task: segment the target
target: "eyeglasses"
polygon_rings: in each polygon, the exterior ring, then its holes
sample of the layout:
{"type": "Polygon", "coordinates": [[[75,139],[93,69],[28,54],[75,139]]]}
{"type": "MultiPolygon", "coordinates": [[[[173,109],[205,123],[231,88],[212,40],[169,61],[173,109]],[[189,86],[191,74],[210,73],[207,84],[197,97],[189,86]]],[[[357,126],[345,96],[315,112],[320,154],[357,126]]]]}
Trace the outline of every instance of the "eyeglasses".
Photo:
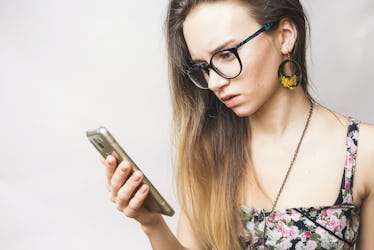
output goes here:
{"type": "Polygon", "coordinates": [[[231,79],[235,78],[241,74],[242,68],[242,63],[238,54],[238,48],[250,41],[257,36],[265,31],[266,31],[275,26],[277,22],[271,22],[267,23],[258,30],[243,41],[231,48],[220,50],[214,53],[211,58],[209,63],[198,63],[191,65],[187,71],[187,74],[190,79],[198,88],[203,89],[208,89],[209,73],[210,69],[217,73],[220,76],[226,79],[231,79]]]}

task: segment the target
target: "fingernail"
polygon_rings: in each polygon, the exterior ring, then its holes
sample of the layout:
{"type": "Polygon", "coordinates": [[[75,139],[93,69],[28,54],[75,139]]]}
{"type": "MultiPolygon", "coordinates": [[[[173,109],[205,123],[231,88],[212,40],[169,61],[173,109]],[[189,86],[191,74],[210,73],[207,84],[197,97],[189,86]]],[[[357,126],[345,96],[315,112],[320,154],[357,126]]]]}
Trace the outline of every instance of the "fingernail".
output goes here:
{"type": "Polygon", "coordinates": [[[112,156],[108,156],[107,158],[107,162],[110,164],[111,164],[115,161],[114,160],[112,156]]]}
{"type": "Polygon", "coordinates": [[[121,169],[124,173],[125,172],[129,169],[129,165],[125,164],[127,165],[121,165],[121,169]]]}
{"type": "Polygon", "coordinates": [[[141,193],[145,193],[148,189],[148,186],[147,185],[143,185],[140,190],[141,193]]]}
{"type": "Polygon", "coordinates": [[[141,172],[139,171],[138,171],[134,173],[134,177],[133,178],[134,182],[136,182],[140,180],[141,176],[141,172]]]}

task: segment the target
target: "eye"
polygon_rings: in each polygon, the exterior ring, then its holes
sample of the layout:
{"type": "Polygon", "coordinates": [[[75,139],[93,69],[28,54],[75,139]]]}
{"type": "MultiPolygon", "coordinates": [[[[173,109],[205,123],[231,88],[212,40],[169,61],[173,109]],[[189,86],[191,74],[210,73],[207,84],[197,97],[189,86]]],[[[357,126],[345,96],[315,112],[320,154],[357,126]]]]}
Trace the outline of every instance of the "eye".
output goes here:
{"type": "Polygon", "coordinates": [[[195,74],[200,74],[204,75],[204,77],[210,76],[209,75],[211,69],[207,63],[196,63],[192,65],[191,70],[195,72],[195,74]]]}
{"type": "Polygon", "coordinates": [[[207,64],[205,63],[199,63],[195,64],[196,67],[202,69],[206,68],[207,66],[207,64]]]}
{"type": "Polygon", "coordinates": [[[210,68],[205,68],[205,73],[209,76],[212,69],[210,68]]]}
{"type": "Polygon", "coordinates": [[[236,57],[234,53],[230,51],[226,50],[227,51],[222,51],[217,53],[214,57],[214,61],[217,62],[229,62],[236,59],[236,57]]]}

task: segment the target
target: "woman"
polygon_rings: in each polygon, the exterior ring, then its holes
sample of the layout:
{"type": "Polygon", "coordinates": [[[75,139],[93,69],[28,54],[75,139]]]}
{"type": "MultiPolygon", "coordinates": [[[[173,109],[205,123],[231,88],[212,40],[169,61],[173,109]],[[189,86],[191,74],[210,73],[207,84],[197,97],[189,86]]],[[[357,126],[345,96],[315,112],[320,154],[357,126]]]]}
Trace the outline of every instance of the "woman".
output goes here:
{"type": "Polygon", "coordinates": [[[370,237],[374,229],[374,158],[374,126],[345,117],[314,102],[308,91],[308,79],[305,59],[306,19],[301,5],[298,0],[199,1],[195,0],[170,0],[167,21],[167,37],[177,150],[176,154],[177,182],[182,209],[179,221],[177,238],[173,235],[161,216],[147,211],[141,207],[149,188],[141,184],[141,172],[130,173],[129,163],[123,162],[116,169],[117,163],[113,157],[106,158],[108,185],[113,201],[124,214],[139,221],[150,240],[154,249],[215,249],[219,250],[236,249],[352,249],[358,245],[363,249],[373,249],[374,237],[370,237]]]}

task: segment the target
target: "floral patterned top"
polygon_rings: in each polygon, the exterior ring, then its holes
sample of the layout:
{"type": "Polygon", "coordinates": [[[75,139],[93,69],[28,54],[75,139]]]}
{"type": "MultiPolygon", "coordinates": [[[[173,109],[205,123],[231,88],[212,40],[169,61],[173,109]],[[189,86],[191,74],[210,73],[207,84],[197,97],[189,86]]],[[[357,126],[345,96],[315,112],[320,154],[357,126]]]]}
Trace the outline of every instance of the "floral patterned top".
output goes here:
{"type": "Polygon", "coordinates": [[[358,238],[360,218],[360,208],[353,204],[352,189],[357,149],[359,129],[359,122],[351,118],[349,121],[346,143],[346,161],[341,186],[341,191],[334,205],[330,206],[291,208],[278,211],[269,212],[261,208],[250,208],[243,205],[241,213],[241,219],[244,229],[240,236],[240,241],[244,250],[254,249],[258,250],[275,249],[283,250],[290,249],[354,249],[358,238]]]}

